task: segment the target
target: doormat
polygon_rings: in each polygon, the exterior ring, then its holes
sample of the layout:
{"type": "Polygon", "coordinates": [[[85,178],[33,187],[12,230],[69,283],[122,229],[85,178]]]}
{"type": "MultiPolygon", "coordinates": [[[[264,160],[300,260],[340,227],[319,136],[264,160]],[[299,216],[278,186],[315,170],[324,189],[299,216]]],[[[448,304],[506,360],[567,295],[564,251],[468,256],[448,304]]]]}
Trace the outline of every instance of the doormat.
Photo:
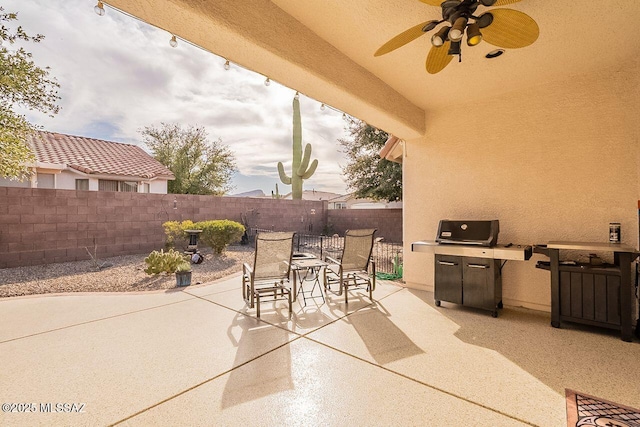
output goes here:
{"type": "Polygon", "coordinates": [[[615,427],[640,427],[640,410],[588,395],[567,389],[565,389],[566,396],[567,418],[567,427],[598,427],[602,426],[615,427]]]}

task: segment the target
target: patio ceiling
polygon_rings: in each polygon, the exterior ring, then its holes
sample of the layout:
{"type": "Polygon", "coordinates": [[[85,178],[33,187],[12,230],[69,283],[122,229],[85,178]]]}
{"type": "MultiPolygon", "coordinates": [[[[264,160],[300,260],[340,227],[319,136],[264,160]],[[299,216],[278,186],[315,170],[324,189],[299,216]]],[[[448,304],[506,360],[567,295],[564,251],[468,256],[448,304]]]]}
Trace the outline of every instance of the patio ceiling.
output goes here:
{"type": "Polygon", "coordinates": [[[388,1],[352,0],[347,2],[338,0],[272,0],[280,7],[357,63],[377,76],[418,107],[427,111],[510,92],[545,82],[621,64],[635,58],[640,50],[640,38],[635,37],[640,11],[640,2],[633,0],[593,1],[557,0],[525,0],[506,7],[524,12],[536,20],[540,28],[540,38],[532,45],[525,48],[508,50],[500,58],[486,59],[485,55],[496,47],[485,42],[475,47],[462,46],[462,64],[455,59],[440,74],[432,75],[425,72],[425,59],[431,46],[430,38],[434,31],[384,56],[375,58],[373,54],[380,46],[397,34],[424,21],[441,18],[441,9],[423,3],[418,0],[388,1]]]}
{"type": "Polygon", "coordinates": [[[229,0],[109,0],[110,4],[242,65],[405,139],[422,137],[430,113],[471,101],[485,99],[552,81],[605,69],[620,69],[636,61],[636,55],[640,48],[640,38],[634,37],[640,4],[637,0],[611,0],[596,2],[577,2],[573,0],[524,0],[509,7],[533,16],[540,28],[540,37],[532,46],[508,51],[499,58],[488,60],[483,56],[495,47],[485,43],[472,47],[463,46],[463,63],[453,62],[437,76],[426,73],[424,64],[430,45],[429,34],[385,56],[375,58],[372,53],[390,38],[416,24],[440,17],[440,9],[414,0],[390,2],[385,0],[256,0],[240,2],[229,0]]]}

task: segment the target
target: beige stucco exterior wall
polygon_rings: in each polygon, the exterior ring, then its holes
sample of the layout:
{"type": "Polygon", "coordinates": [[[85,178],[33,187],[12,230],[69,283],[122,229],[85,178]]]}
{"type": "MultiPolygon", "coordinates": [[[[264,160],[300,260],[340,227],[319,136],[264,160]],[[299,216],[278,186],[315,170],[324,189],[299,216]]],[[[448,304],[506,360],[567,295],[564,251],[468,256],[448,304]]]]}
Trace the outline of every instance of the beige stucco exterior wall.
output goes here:
{"type": "MultiPolygon", "coordinates": [[[[499,219],[501,229],[499,243],[537,244],[555,240],[591,241],[606,242],[609,221],[621,222],[623,243],[638,247],[638,213],[640,152],[638,146],[640,123],[638,91],[640,69],[638,62],[596,75],[572,77],[472,105],[462,105],[427,115],[427,132],[425,138],[407,141],[404,163],[404,205],[405,279],[409,286],[433,289],[433,254],[410,253],[412,241],[435,238],[439,219],[499,219]]],[[[548,258],[536,255],[529,262],[509,262],[503,270],[503,297],[505,304],[548,310],[550,306],[550,273],[535,268],[536,260],[548,258]]]]}

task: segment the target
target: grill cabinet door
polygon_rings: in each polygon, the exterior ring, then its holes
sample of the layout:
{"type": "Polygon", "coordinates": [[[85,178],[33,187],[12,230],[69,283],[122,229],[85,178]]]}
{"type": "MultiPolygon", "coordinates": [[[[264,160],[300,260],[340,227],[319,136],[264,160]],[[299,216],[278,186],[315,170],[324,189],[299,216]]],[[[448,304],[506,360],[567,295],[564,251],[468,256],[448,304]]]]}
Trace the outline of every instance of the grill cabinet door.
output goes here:
{"type": "Polygon", "coordinates": [[[451,302],[458,304],[462,304],[462,257],[457,256],[435,255],[434,300],[451,302]]]}
{"type": "Polygon", "coordinates": [[[494,275],[495,271],[493,259],[477,258],[465,257],[463,264],[463,301],[464,305],[474,307],[491,309],[495,309],[495,294],[494,275]]]}

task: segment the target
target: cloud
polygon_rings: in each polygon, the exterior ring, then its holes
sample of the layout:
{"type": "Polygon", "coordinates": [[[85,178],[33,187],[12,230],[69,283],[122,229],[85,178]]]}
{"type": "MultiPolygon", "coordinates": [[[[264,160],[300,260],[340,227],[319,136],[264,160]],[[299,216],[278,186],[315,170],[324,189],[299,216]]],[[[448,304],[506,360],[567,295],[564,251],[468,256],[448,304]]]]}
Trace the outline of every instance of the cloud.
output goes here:
{"type": "MultiPolygon", "coordinates": [[[[227,72],[223,68],[224,60],[180,39],[177,49],[169,46],[170,34],[140,22],[106,7],[106,15],[100,17],[93,12],[94,0],[4,0],[3,5],[6,11],[19,11],[19,23],[29,33],[42,33],[47,38],[40,44],[29,44],[28,50],[33,52],[36,64],[51,67],[51,73],[60,82],[61,112],[54,118],[29,111],[24,112],[30,120],[48,130],[143,145],[139,129],[162,122],[200,125],[205,127],[211,139],[221,138],[236,155],[239,171],[236,192],[259,189],[269,194],[279,180],[276,165],[281,160],[290,171],[292,135],[292,102],[295,91],[273,82],[269,87],[264,86],[264,76],[233,65],[227,72]]],[[[339,165],[345,162],[336,139],[344,137],[342,114],[328,109],[321,112],[319,102],[301,96],[303,142],[313,146],[312,159],[319,159],[318,171],[305,184],[305,188],[341,192],[346,192],[339,165]]]]}

